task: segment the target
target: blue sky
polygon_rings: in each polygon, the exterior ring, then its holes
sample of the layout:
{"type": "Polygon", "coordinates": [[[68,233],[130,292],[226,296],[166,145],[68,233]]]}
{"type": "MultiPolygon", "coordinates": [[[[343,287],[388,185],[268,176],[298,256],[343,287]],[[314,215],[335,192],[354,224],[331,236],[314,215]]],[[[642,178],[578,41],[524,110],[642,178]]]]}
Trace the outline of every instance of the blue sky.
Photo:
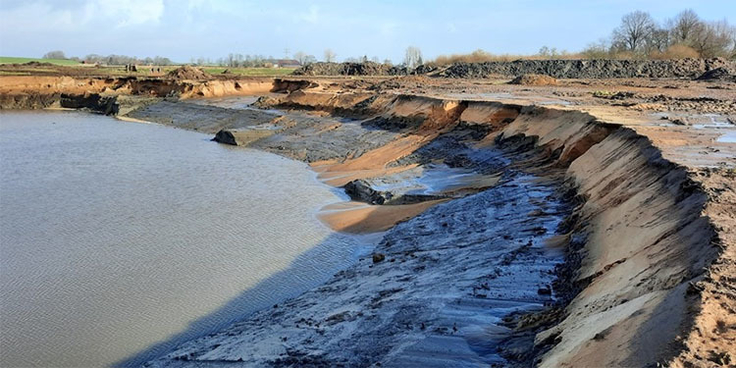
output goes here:
{"type": "Polygon", "coordinates": [[[283,57],[285,48],[291,52],[302,51],[321,59],[325,48],[333,49],[339,60],[365,55],[401,61],[405,48],[411,45],[419,47],[427,59],[441,54],[466,53],[480,48],[493,53],[530,54],[545,46],[574,51],[609,35],[623,14],[635,10],[649,11],[660,22],[684,9],[692,8],[705,20],[727,19],[731,24],[736,23],[736,0],[685,1],[681,0],[629,0],[545,1],[541,0],[493,1],[423,1],[345,0],[311,1],[146,0],[0,0],[0,55],[38,57],[51,50],[62,49],[67,55],[108,54],[114,53],[142,57],[159,55],[183,62],[195,57],[215,58],[235,53],[283,57]]]}

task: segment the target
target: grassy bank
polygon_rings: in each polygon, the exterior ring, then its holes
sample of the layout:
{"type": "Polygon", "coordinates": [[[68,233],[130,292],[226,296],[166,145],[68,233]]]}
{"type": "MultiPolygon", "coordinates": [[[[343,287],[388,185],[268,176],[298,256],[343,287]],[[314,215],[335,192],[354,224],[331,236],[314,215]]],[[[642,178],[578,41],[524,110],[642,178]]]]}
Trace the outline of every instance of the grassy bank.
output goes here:
{"type": "MultiPolygon", "coordinates": [[[[0,56],[0,65],[6,65],[6,69],[0,70],[0,75],[31,75],[39,73],[43,74],[56,73],[60,72],[54,66],[42,67],[31,65],[22,65],[31,62],[47,63],[61,67],[72,67],[73,69],[66,68],[63,73],[71,75],[83,74],[87,75],[94,74],[114,76],[134,75],[147,76],[160,76],[181,66],[182,65],[173,65],[160,67],[156,66],[137,65],[138,72],[129,72],[121,65],[100,66],[95,68],[89,64],[82,64],[71,60],[61,59],[49,59],[33,58],[0,56]],[[20,64],[16,66],[12,66],[9,64],[20,64]]],[[[261,76],[265,77],[274,76],[282,76],[291,74],[296,68],[241,67],[231,68],[216,66],[202,66],[201,69],[206,72],[213,75],[218,75],[227,70],[229,75],[244,76],[261,76]]]]}
{"type": "Polygon", "coordinates": [[[67,66],[80,65],[80,63],[76,61],[64,59],[46,59],[36,58],[14,57],[0,56],[0,64],[21,64],[31,62],[50,63],[50,64],[67,66]]]}

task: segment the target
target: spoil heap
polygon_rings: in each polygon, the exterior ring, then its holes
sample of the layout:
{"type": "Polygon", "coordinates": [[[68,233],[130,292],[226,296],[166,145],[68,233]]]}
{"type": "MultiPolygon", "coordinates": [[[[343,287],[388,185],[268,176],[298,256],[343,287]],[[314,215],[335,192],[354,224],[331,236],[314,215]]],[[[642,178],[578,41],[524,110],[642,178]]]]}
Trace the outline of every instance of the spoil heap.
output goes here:
{"type": "Polygon", "coordinates": [[[171,71],[167,73],[167,77],[171,79],[178,80],[203,80],[210,79],[210,75],[198,68],[193,67],[185,65],[171,71]]]}

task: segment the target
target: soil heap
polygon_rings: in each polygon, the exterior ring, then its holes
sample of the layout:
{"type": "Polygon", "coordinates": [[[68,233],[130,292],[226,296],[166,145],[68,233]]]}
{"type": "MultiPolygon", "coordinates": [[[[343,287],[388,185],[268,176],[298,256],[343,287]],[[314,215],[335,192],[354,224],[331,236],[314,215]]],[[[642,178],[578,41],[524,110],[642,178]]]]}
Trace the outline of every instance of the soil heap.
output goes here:
{"type": "Polygon", "coordinates": [[[210,75],[198,68],[193,67],[185,65],[171,71],[167,73],[167,77],[171,79],[180,80],[203,80],[210,79],[210,75]]]}
{"type": "Polygon", "coordinates": [[[524,74],[519,76],[512,80],[509,84],[538,86],[557,85],[557,79],[545,75],[533,74],[524,74]]]}
{"type": "Polygon", "coordinates": [[[724,67],[720,67],[715,69],[710,70],[704,73],[695,80],[704,81],[714,81],[718,80],[727,81],[731,81],[736,82],[736,74],[733,69],[731,70],[724,67]]]}
{"type": "Polygon", "coordinates": [[[343,63],[321,62],[309,64],[295,70],[292,75],[339,75],[362,76],[408,75],[407,69],[403,67],[391,66],[368,61],[361,63],[349,62],[343,63]]]}

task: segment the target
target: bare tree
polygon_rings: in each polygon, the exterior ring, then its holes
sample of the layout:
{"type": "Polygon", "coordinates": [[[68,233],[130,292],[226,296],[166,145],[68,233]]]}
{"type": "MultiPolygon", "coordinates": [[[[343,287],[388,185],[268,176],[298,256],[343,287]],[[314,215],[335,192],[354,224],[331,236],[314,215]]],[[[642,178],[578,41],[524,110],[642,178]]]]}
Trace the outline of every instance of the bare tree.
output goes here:
{"type": "Polygon", "coordinates": [[[656,26],[654,21],[648,13],[640,11],[634,11],[623,16],[620,26],[614,31],[613,35],[614,43],[627,50],[634,52],[640,51],[644,46],[647,40],[656,26]]]}
{"type": "Polygon", "coordinates": [[[303,52],[300,51],[294,54],[294,58],[298,61],[300,65],[305,65],[310,64],[316,62],[316,57],[312,55],[309,55],[303,52]]]}
{"type": "Polygon", "coordinates": [[[733,53],[734,41],[736,37],[736,28],[730,26],[726,19],[721,21],[705,23],[700,23],[693,31],[692,47],[699,53],[701,57],[709,58],[710,57],[729,56],[733,53]]]}
{"type": "Polygon", "coordinates": [[[336,55],[330,48],[324,50],[324,61],[327,62],[335,62],[336,56],[336,55]]]}
{"type": "Polygon", "coordinates": [[[667,22],[671,34],[672,42],[690,45],[694,36],[695,30],[702,25],[702,22],[696,13],[692,9],[688,9],[681,12],[673,19],[667,22]]]}
{"type": "Polygon", "coordinates": [[[406,49],[404,63],[407,67],[412,69],[417,67],[417,66],[422,64],[422,54],[420,49],[413,46],[411,46],[406,49]]]}
{"type": "Polygon", "coordinates": [[[298,64],[304,65],[307,56],[308,55],[301,51],[294,53],[294,59],[298,61],[300,63],[298,64]]]}
{"type": "Polygon", "coordinates": [[[545,45],[540,48],[537,54],[542,57],[546,58],[550,58],[551,57],[551,53],[550,48],[545,45]]]}
{"type": "Polygon", "coordinates": [[[42,58],[45,59],[66,59],[65,53],[63,51],[57,50],[55,51],[51,51],[45,54],[42,58]]]}
{"type": "Polygon", "coordinates": [[[659,52],[663,52],[668,49],[671,44],[670,39],[670,33],[667,29],[661,28],[656,28],[652,30],[650,37],[648,37],[646,41],[646,45],[647,53],[659,52]]]}
{"type": "Polygon", "coordinates": [[[607,38],[601,38],[598,42],[590,43],[587,47],[580,52],[585,58],[590,59],[603,59],[611,57],[609,52],[610,48],[607,38]]]}
{"type": "Polygon", "coordinates": [[[157,56],[155,56],[152,61],[154,65],[164,66],[171,65],[173,64],[171,60],[165,57],[157,56]]]}

